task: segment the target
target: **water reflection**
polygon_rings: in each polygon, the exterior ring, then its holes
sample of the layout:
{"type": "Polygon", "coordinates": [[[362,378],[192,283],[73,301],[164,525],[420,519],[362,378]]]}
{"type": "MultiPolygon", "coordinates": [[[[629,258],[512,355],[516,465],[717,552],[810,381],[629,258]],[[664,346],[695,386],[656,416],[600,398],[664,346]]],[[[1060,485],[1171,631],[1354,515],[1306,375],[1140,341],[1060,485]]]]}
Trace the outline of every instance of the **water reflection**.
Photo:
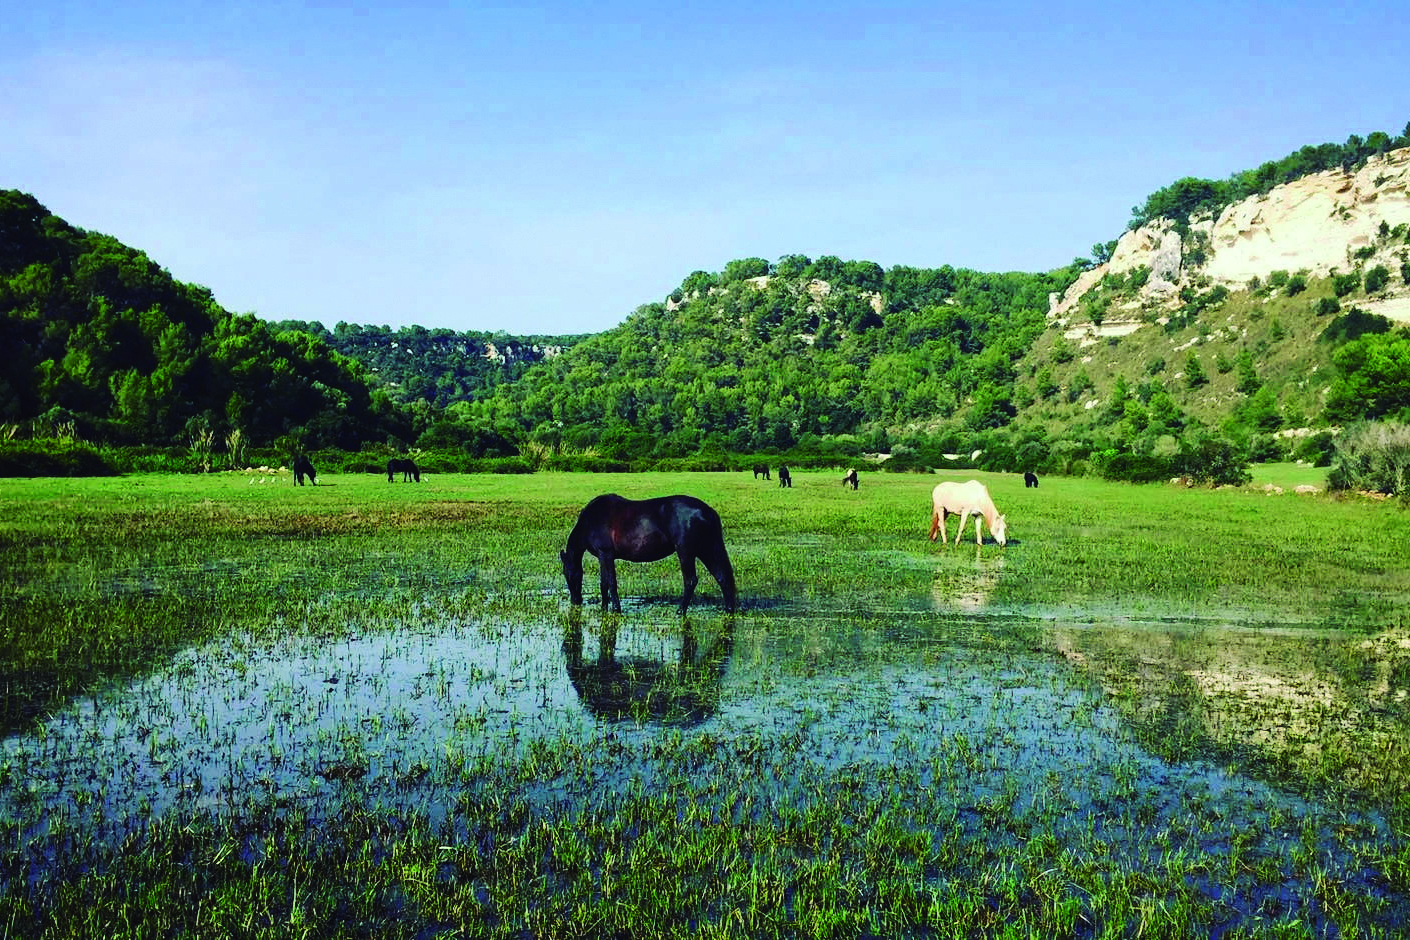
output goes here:
{"type": "Polygon", "coordinates": [[[986,607],[999,582],[1007,559],[1001,554],[987,553],[976,544],[972,558],[964,551],[942,552],[937,555],[937,570],[932,582],[931,593],[934,610],[941,611],[976,612],[986,607]]]}
{"type": "Polygon", "coordinates": [[[583,611],[575,606],[568,615],[563,642],[567,674],[584,707],[596,717],[613,720],[630,717],[672,724],[693,725],[718,712],[722,681],[734,645],[734,619],[730,616],[702,652],[694,624],[688,617],[681,620],[678,650],[668,659],[661,649],[660,637],[647,633],[645,627],[624,625],[621,615],[604,614],[597,632],[596,656],[584,657],[583,611]],[[618,653],[619,640],[627,652],[618,653]]]}

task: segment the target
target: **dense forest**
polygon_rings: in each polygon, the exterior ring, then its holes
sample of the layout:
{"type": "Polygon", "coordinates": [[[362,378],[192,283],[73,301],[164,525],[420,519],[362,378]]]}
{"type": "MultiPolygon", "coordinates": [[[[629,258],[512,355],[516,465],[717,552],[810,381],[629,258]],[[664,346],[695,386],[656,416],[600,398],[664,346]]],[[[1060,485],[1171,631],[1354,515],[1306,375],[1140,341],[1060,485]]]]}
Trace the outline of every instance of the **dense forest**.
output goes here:
{"type": "MultiPolygon", "coordinates": [[[[1397,275],[1383,266],[1320,280],[1282,271],[1243,290],[1190,291],[1160,325],[1090,348],[1078,348],[1047,316],[1051,299],[1097,262],[1083,257],[1050,272],[993,274],[957,268],[882,267],[870,261],[796,255],[733,260],[720,272],[694,271],[667,298],[638,307],[617,327],[594,336],[529,336],[282,321],[228,313],[205,288],[181,283],[141,251],[69,224],[20,191],[0,191],[0,426],[9,442],[58,436],[107,446],[160,447],[199,454],[201,467],[236,464],[246,450],[328,450],[375,455],[411,450],[445,466],[513,458],[525,466],[723,466],[730,456],[777,452],[802,463],[889,453],[888,469],[935,467],[962,455],[983,467],[1155,477],[1173,470],[1237,467],[1251,459],[1293,456],[1326,459],[1330,426],[1364,418],[1410,419],[1410,332],[1355,306],[1397,275]]],[[[1409,133],[1307,148],[1221,183],[1184,179],[1152,195],[1134,216],[1185,218],[1302,174],[1350,164],[1410,141],[1409,133]]],[[[1134,297],[1141,272],[1105,278],[1093,293],[1092,310],[1134,297]]]]}

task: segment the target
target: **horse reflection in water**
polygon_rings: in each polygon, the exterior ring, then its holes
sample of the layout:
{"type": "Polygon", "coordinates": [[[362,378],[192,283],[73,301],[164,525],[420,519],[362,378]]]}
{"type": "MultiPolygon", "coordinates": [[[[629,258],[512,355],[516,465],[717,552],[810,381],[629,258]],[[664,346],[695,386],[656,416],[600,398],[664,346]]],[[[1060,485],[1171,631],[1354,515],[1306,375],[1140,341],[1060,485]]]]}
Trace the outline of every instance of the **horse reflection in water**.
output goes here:
{"type": "MultiPolygon", "coordinates": [[[[718,633],[703,650],[689,619],[682,620],[679,654],[670,658],[616,653],[623,619],[618,615],[604,614],[599,630],[596,658],[585,658],[582,609],[573,607],[569,613],[563,643],[568,676],[584,707],[597,718],[611,720],[629,718],[681,725],[694,725],[718,711],[723,676],[733,649],[734,617],[726,617],[718,633]]],[[[632,647],[655,644],[659,639],[636,626],[637,642],[632,647]]]]}

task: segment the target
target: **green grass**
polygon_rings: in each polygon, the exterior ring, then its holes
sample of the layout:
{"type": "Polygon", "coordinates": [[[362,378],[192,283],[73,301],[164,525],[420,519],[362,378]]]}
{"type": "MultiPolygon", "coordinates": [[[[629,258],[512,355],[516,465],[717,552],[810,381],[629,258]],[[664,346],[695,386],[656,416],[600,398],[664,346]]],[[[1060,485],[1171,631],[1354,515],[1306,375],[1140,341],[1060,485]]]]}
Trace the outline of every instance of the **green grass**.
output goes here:
{"type": "MultiPolygon", "coordinates": [[[[1009,521],[1009,546],[929,543],[929,490],[941,476],[864,474],[860,491],[842,490],[834,473],[796,473],[792,491],[736,474],[433,476],[419,486],[344,474],[304,489],[231,475],[0,482],[0,663],[10,750],[0,750],[0,790],[16,815],[0,817],[0,936],[860,936],[1397,935],[1410,921],[1407,599],[1410,528],[1398,503],[1047,478],[1031,491],[1016,477],[981,474],[1009,521]],[[620,565],[625,616],[600,615],[591,560],[584,613],[567,617],[557,553],[581,505],[609,489],[631,497],[689,491],[721,511],[744,602],[737,619],[720,613],[718,589],[703,571],[691,629],[728,669],[631,673],[655,693],[707,704],[704,723],[672,720],[644,705],[633,718],[552,723],[579,713],[570,701],[520,713],[518,701],[557,702],[561,665],[532,658],[578,632],[586,656],[607,636],[667,650],[679,635],[676,565],[620,565]],[[88,776],[135,724],[142,757],[173,782],[155,791],[170,808],[112,799],[138,784],[88,776]],[[257,708],[256,763],[235,779],[193,783],[203,760],[236,750],[234,718],[257,708]],[[389,660],[443,642],[405,692],[393,687],[389,660]],[[320,726],[322,712],[362,694],[382,704],[320,726]],[[41,833],[31,827],[47,800],[72,792],[41,833]],[[337,650],[387,649],[341,661],[337,650]]],[[[1269,481],[1301,479],[1303,467],[1267,468],[1269,481]]]]}

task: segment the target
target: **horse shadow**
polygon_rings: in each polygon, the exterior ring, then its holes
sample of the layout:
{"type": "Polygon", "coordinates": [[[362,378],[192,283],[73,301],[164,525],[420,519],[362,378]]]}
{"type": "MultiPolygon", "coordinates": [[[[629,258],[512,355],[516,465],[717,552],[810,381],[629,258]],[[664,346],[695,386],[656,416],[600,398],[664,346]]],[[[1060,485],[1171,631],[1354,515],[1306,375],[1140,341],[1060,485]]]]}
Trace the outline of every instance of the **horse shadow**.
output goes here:
{"type": "Polygon", "coordinates": [[[620,615],[604,613],[598,630],[596,655],[586,655],[582,611],[574,607],[568,614],[562,643],[569,680],[586,710],[599,719],[610,721],[633,719],[671,725],[691,726],[701,722],[718,712],[723,677],[734,647],[734,617],[727,617],[717,635],[703,646],[689,618],[681,620],[679,650],[670,658],[634,653],[618,653],[619,639],[626,648],[640,648],[643,637],[622,636],[634,631],[646,633],[641,627],[626,627],[620,615]]]}

